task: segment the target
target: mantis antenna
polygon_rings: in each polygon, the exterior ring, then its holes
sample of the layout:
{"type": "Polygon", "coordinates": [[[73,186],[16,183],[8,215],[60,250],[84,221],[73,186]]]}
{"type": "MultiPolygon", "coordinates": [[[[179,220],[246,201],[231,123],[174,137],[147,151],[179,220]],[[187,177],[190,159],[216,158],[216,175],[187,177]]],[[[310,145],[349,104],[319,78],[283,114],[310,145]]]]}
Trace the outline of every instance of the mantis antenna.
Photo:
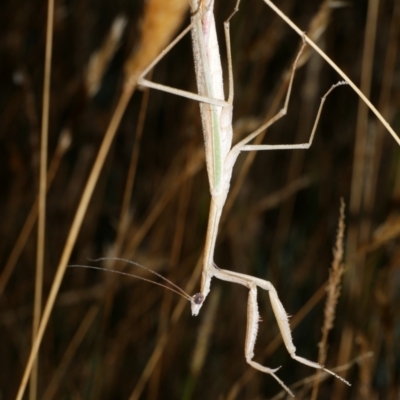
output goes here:
{"type": "Polygon", "coordinates": [[[162,275],[153,270],[133,261],[121,258],[111,258],[106,257],[90,260],[94,262],[105,261],[121,261],[135,266],[144,269],[157,276],[166,282],[173,286],[172,288],[168,286],[152,280],[133,274],[121,271],[95,266],[84,265],[76,264],[72,265],[68,265],[69,268],[83,268],[104,271],[114,273],[120,275],[136,278],[156,285],[167,289],[183,297],[189,301],[194,304],[200,300],[196,299],[196,295],[192,297],[188,294],[180,287],[162,275]]]}

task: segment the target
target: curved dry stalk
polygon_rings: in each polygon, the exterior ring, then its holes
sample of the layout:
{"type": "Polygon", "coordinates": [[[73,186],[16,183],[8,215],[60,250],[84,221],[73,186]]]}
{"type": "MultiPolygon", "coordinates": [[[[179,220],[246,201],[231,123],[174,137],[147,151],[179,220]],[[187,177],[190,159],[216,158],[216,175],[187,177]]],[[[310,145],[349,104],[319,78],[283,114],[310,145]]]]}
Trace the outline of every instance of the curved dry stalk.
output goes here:
{"type": "Polygon", "coordinates": [[[305,41],[339,74],[364,102],[368,107],[376,116],[389,132],[395,141],[400,145],[400,138],[386,120],[371,102],[353,82],[328,55],[324,52],[306,35],[301,30],[298,26],[277,7],[269,0],[262,0],[275,12],[297,33],[302,37],[304,37],[305,41]]]}

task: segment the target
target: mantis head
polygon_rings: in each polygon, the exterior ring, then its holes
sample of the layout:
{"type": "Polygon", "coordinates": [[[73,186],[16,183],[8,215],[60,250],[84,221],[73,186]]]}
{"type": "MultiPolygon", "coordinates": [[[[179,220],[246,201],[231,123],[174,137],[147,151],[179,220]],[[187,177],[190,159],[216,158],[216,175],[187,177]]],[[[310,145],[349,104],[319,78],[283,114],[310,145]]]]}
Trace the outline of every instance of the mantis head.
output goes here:
{"type": "Polygon", "coordinates": [[[192,314],[193,316],[197,316],[203,304],[205,296],[201,293],[196,293],[191,299],[191,308],[192,314]]]}

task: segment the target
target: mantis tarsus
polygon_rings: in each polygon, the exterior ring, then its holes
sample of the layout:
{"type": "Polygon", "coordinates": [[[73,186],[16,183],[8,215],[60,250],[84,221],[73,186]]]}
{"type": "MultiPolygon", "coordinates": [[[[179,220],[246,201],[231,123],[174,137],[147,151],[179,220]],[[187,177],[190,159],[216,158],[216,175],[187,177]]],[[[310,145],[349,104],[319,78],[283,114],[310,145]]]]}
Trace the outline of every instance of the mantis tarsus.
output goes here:
{"type": "Polygon", "coordinates": [[[214,253],[220,219],[229,190],[233,167],[240,152],[245,151],[307,149],[311,146],[325,100],[334,88],[346,82],[340,82],[332,86],[322,98],[311,134],[308,142],[299,144],[263,145],[251,145],[250,141],[286,114],[290,97],[296,66],[305,45],[304,36],[302,46],[293,64],[284,106],[276,115],[251,134],[232,147],[233,78],[230,43],[230,20],[238,10],[240,0],[237,0],[235,8],[224,24],[229,70],[229,98],[225,100],[221,65],[213,11],[214,0],[191,0],[192,18],[190,26],[183,31],[148,68],[139,80],[140,85],[165,91],[199,101],[203,128],[207,167],[211,196],[211,201],[205,247],[203,257],[203,267],[200,292],[191,298],[192,316],[198,314],[210,290],[211,279],[215,277],[221,280],[241,284],[249,289],[247,326],[245,344],[245,357],[247,362],[257,370],[270,374],[292,395],[292,391],[275,375],[276,369],[271,369],[253,361],[259,318],[257,302],[257,286],[269,292],[272,308],[286,347],[292,358],[311,367],[324,370],[340,379],[337,375],[318,364],[296,355],[296,349],[293,343],[288,317],[273,285],[269,282],[255,277],[218,268],[213,261],[214,253]],[[198,94],[194,94],[148,81],[144,77],[151,68],[191,29],[198,94]]]}

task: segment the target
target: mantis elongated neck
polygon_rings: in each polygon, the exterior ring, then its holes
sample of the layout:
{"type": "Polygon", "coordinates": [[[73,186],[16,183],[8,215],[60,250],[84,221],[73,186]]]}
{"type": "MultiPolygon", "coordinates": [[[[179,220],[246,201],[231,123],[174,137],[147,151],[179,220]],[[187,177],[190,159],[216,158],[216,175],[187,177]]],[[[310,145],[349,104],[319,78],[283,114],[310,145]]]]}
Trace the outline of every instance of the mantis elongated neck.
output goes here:
{"type": "Polygon", "coordinates": [[[205,298],[210,290],[210,286],[211,280],[213,276],[214,264],[214,259],[213,259],[217,236],[218,234],[218,228],[223,208],[224,202],[219,201],[218,197],[212,197],[211,200],[205,245],[203,257],[203,266],[201,286],[201,292],[205,298]]]}

